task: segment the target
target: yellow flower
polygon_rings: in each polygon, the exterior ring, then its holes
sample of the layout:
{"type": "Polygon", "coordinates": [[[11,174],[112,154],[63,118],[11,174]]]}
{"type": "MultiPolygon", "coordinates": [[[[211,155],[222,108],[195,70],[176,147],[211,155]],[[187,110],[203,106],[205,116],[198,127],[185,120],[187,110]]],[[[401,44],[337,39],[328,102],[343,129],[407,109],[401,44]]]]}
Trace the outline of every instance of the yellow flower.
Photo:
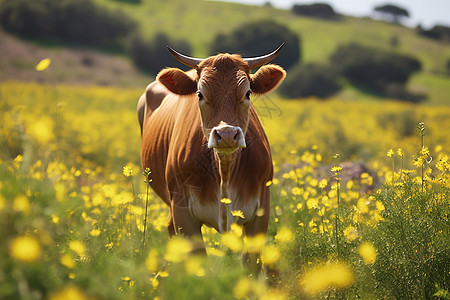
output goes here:
{"type": "Polygon", "coordinates": [[[331,168],[331,172],[333,172],[337,173],[342,170],[342,167],[336,166],[335,166],[331,168]]]}
{"type": "Polygon", "coordinates": [[[13,207],[14,211],[19,212],[26,214],[30,211],[30,204],[27,197],[24,195],[19,195],[15,197],[13,203],[13,207]]]}
{"type": "Polygon", "coordinates": [[[354,280],[352,272],[346,264],[338,262],[339,263],[331,263],[318,266],[306,272],[302,277],[300,283],[304,291],[308,294],[313,296],[318,294],[330,288],[346,288],[351,286],[354,280]]]}
{"type": "Polygon", "coordinates": [[[90,298],[79,288],[74,286],[66,286],[61,290],[57,292],[57,293],[50,297],[50,300],[86,300],[90,298]]]}
{"type": "Polygon", "coordinates": [[[49,58],[44,58],[46,59],[42,59],[36,66],[36,68],[35,66],[36,71],[43,71],[47,69],[50,65],[51,63],[51,59],[49,58]]]}
{"type": "Polygon", "coordinates": [[[397,151],[397,155],[403,157],[404,155],[404,150],[400,148],[398,148],[397,151]]]}
{"type": "Polygon", "coordinates": [[[393,149],[389,149],[387,153],[388,158],[389,157],[391,157],[395,154],[394,153],[393,149]]]}
{"type": "Polygon", "coordinates": [[[228,198],[223,198],[219,201],[221,201],[221,203],[226,204],[226,205],[231,203],[232,201],[228,198]]]}
{"type": "Polygon", "coordinates": [[[158,268],[158,253],[156,249],[151,249],[148,254],[146,259],[145,264],[149,272],[156,272],[158,268]]]}
{"type": "Polygon", "coordinates": [[[86,251],[86,247],[85,246],[82,242],[77,240],[74,240],[69,242],[69,248],[73,251],[78,255],[80,256],[84,256],[86,251]]]}
{"type": "Polygon", "coordinates": [[[247,297],[251,290],[251,283],[249,278],[247,277],[241,277],[236,284],[233,289],[233,293],[236,298],[247,298],[247,297]]]}
{"type": "Polygon", "coordinates": [[[357,238],[358,238],[358,233],[357,229],[352,226],[348,226],[343,232],[348,242],[352,242],[353,241],[357,238]]]}
{"type": "Polygon", "coordinates": [[[34,121],[32,125],[28,128],[27,132],[43,145],[46,144],[54,138],[54,120],[47,116],[41,116],[40,118],[34,121]]]}
{"type": "Polygon", "coordinates": [[[282,226],[278,231],[276,235],[275,236],[275,240],[282,243],[288,243],[293,241],[294,239],[294,235],[291,230],[287,227],[286,226],[282,226]]]}
{"type": "Polygon", "coordinates": [[[29,236],[23,236],[21,237],[16,237],[11,243],[9,249],[10,255],[14,258],[20,261],[29,263],[35,261],[40,258],[41,254],[41,246],[39,242],[33,237],[29,236]]]}
{"type": "Polygon", "coordinates": [[[260,253],[265,244],[266,240],[266,238],[265,234],[258,234],[254,236],[246,236],[244,239],[245,247],[245,251],[251,253],[260,253]]]}
{"type": "Polygon", "coordinates": [[[328,183],[326,179],[322,179],[319,183],[319,185],[318,183],[319,188],[324,189],[327,185],[328,183]]]}
{"type": "Polygon", "coordinates": [[[96,237],[100,236],[101,232],[99,229],[93,229],[90,231],[90,235],[96,237]]]}
{"type": "Polygon", "coordinates": [[[242,239],[233,232],[227,232],[222,235],[222,244],[226,247],[234,252],[238,252],[242,250],[243,244],[242,239]]]}
{"type": "Polygon", "coordinates": [[[183,238],[179,237],[175,237],[171,239],[167,243],[166,247],[166,251],[164,257],[167,261],[174,262],[178,262],[182,261],[187,258],[192,249],[192,245],[191,242],[183,238]]]}
{"type": "Polygon", "coordinates": [[[76,268],[75,267],[75,263],[73,259],[70,255],[66,254],[61,256],[60,261],[61,265],[62,265],[70,269],[76,268]]]}
{"type": "Polygon", "coordinates": [[[359,246],[358,251],[358,252],[362,259],[365,264],[371,264],[375,263],[377,254],[375,249],[373,245],[369,242],[364,242],[359,246]]]}
{"type": "Polygon", "coordinates": [[[124,166],[123,169],[123,175],[127,176],[125,177],[130,177],[132,174],[132,168],[131,170],[128,166],[124,166]]]}
{"type": "Polygon", "coordinates": [[[232,216],[237,217],[244,219],[245,219],[243,212],[240,210],[232,210],[231,212],[232,216]]]}
{"type": "Polygon", "coordinates": [[[196,275],[197,277],[201,277],[205,276],[206,271],[204,267],[204,260],[202,257],[196,256],[192,256],[194,257],[189,257],[185,262],[185,269],[188,274],[196,275]]]}
{"type": "Polygon", "coordinates": [[[275,245],[268,245],[263,249],[261,257],[263,264],[267,265],[271,265],[278,261],[281,255],[280,252],[279,248],[275,245]]]}

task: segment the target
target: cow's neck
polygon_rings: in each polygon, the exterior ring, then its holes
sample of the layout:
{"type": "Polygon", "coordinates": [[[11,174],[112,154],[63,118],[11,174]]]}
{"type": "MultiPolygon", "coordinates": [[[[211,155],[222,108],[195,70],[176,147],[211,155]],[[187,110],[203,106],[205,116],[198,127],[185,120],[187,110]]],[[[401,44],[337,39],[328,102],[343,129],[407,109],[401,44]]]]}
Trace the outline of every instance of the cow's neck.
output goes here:
{"type": "MultiPolygon", "coordinates": [[[[220,187],[221,199],[225,198],[229,198],[229,185],[231,173],[235,163],[238,155],[236,152],[232,154],[218,154],[216,151],[216,158],[218,159],[220,176],[221,181],[220,182],[220,187]]],[[[221,226],[220,230],[222,233],[228,231],[229,229],[228,210],[226,206],[222,203],[218,206],[220,207],[219,211],[221,219],[221,226]]]]}
{"type": "Polygon", "coordinates": [[[229,198],[228,191],[228,186],[231,172],[235,161],[236,156],[236,152],[232,154],[217,154],[217,156],[219,164],[219,169],[221,181],[221,194],[222,198],[229,198]]]}

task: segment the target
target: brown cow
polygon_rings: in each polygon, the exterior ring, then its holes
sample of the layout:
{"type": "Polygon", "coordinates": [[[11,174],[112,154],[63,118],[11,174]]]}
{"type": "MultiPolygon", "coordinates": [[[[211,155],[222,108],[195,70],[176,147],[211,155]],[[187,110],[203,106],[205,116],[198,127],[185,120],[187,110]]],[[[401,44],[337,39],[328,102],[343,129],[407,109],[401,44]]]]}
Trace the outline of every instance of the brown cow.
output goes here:
{"type": "MultiPolygon", "coordinates": [[[[221,233],[227,232],[235,218],[229,213],[234,210],[241,210],[245,218],[237,220],[243,227],[245,236],[254,236],[267,231],[270,211],[270,191],[266,183],[272,179],[273,167],[269,144],[255,109],[250,99],[251,94],[263,94],[275,89],[287,74],[281,67],[274,65],[265,65],[277,56],[282,46],[270,54],[256,58],[243,59],[239,55],[219,54],[203,60],[187,57],[169,48],[170,51],[180,62],[194,69],[187,72],[174,68],[168,68],[161,71],[156,80],[147,87],[138,104],[138,116],[141,127],[142,142],[141,155],[142,167],[152,169],[151,186],[156,193],[170,208],[170,219],[168,227],[170,236],[180,232],[196,241],[197,250],[205,252],[200,230],[203,224],[214,228],[221,233]],[[229,198],[232,202],[227,207],[220,201],[224,198],[229,198]],[[253,76],[250,70],[262,66],[253,76]]],[[[255,260],[257,256],[244,254],[244,264],[255,260]]]]}

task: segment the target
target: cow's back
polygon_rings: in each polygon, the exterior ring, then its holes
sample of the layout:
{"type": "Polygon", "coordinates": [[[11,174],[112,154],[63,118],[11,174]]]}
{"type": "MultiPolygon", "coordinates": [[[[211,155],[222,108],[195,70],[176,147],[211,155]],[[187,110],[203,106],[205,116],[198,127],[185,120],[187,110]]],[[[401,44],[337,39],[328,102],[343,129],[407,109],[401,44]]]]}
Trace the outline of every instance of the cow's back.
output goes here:
{"type": "Polygon", "coordinates": [[[196,136],[201,136],[200,120],[196,106],[195,95],[187,96],[180,96],[169,92],[158,82],[151,83],[141,98],[144,98],[146,104],[143,116],[142,130],[141,160],[143,169],[150,168],[151,171],[152,187],[158,195],[168,204],[170,203],[166,178],[168,165],[176,165],[173,161],[177,159],[178,153],[182,153],[187,144],[193,143],[192,139],[196,136]],[[187,134],[193,130],[195,134],[187,134]]]}

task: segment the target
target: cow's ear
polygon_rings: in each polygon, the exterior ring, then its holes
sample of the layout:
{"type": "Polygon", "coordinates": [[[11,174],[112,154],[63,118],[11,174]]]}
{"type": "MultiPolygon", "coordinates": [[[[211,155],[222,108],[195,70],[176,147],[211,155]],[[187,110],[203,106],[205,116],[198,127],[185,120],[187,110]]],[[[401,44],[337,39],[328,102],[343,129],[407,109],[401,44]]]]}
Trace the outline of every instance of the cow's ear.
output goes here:
{"type": "Polygon", "coordinates": [[[275,65],[265,65],[260,68],[252,77],[251,88],[254,93],[259,94],[263,94],[269,92],[274,89],[282,82],[286,75],[284,69],[279,66],[275,65]]]}
{"type": "Polygon", "coordinates": [[[197,86],[195,81],[184,72],[177,68],[168,68],[163,70],[159,73],[156,80],[163,84],[167,89],[176,94],[181,95],[187,95],[194,94],[197,90],[197,86]]]}

